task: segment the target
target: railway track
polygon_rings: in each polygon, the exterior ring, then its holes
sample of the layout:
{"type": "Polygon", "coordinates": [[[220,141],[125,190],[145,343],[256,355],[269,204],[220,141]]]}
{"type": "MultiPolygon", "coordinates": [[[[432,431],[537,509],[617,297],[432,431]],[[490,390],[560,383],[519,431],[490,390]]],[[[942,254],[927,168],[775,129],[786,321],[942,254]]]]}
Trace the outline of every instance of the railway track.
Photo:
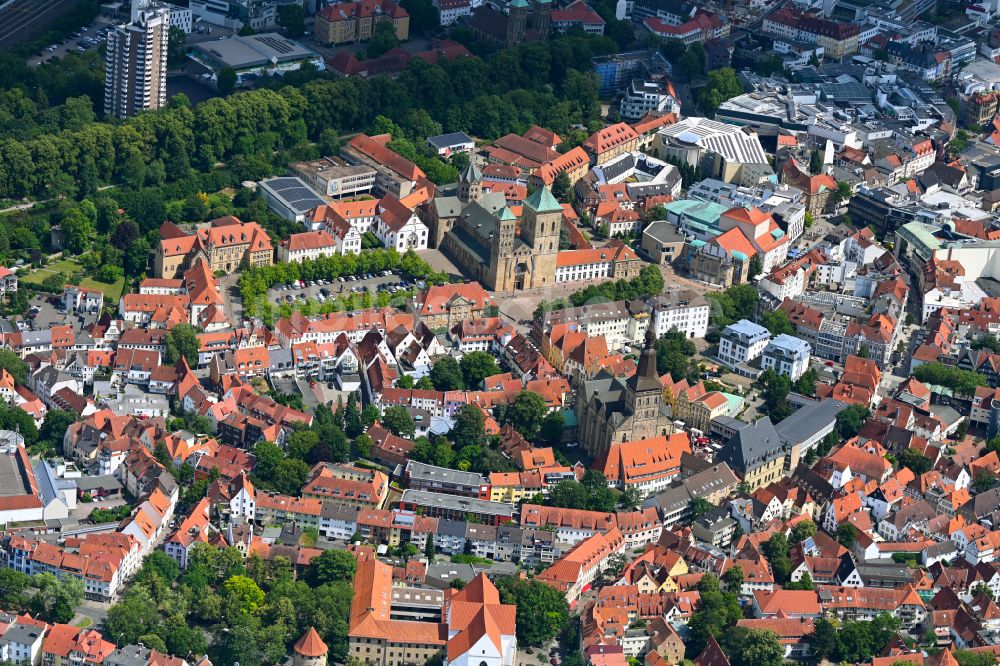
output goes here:
{"type": "Polygon", "coordinates": [[[0,49],[11,46],[36,34],[44,27],[43,21],[53,17],[75,4],[76,0],[16,0],[0,10],[0,49]]]}

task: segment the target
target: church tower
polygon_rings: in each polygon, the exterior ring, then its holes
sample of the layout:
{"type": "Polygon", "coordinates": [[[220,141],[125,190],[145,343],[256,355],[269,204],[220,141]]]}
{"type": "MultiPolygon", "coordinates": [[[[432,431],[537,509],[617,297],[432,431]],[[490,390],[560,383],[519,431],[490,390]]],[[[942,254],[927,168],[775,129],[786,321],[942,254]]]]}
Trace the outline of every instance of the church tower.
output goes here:
{"type": "Polygon", "coordinates": [[[548,187],[543,186],[526,198],[523,205],[522,239],[531,249],[533,266],[530,287],[541,287],[555,283],[556,257],[559,251],[559,240],[562,221],[563,209],[548,187]]]}
{"type": "Polygon", "coordinates": [[[505,206],[497,214],[497,227],[492,239],[492,244],[488,277],[489,289],[500,291],[508,291],[513,290],[513,259],[517,220],[510,208],[505,206]]]}
{"type": "Polygon", "coordinates": [[[506,47],[511,48],[523,42],[525,35],[528,11],[529,6],[526,0],[512,0],[508,9],[507,42],[506,47]]]}
{"type": "Polygon", "coordinates": [[[646,331],[645,346],[641,353],[637,373],[629,378],[626,384],[627,390],[626,401],[632,413],[633,425],[632,439],[636,440],[656,436],[656,428],[662,396],[662,388],[657,370],[657,360],[655,346],[655,335],[651,327],[646,331]]]}
{"type": "Polygon", "coordinates": [[[482,174],[478,168],[471,162],[459,173],[458,188],[458,197],[461,202],[466,203],[474,201],[478,201],[481,193],[482,174]]]}
{"type": "Polygon", "coordinates": [[[533,6],[532,27],[547,39],[550,33],[551,27],[551,0],[533,0],[533,6]]]}

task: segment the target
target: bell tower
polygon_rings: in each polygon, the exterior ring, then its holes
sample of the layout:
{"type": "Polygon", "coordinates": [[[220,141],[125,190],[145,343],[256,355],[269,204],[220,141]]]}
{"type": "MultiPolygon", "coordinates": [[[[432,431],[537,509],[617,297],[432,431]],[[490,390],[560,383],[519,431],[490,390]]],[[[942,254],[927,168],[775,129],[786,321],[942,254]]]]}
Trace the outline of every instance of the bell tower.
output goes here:
{"type": "Polygon", "coordinates": [[[657,369],[657,360],[655,346],[655,335],[651,325],[647,330],[645,340],[645,347],[641,353],[637,373],[628,379],[626,401],[632,412],[634,421],[634,428],[640,429],[639,433],[633,432],[633,439],[641,439],[655,435],[655,432],[643,433],[640,425],[652,421],[654,429],[662,396],[662,385],[659,380],[657,369]]]}
{"type": "Polygon", "coordinates": [[[508,9],[508,19],[506,39],[506,47],[511,48],[519,44],[524,41],[529,6],[526,0],[512,0],[508,9]]]}
{"type": "Polygon", "coordinates": [[[523,207],[522,238],[531,249],[534,267],[531,277],[531,287],[546,286],[555,282],[556,258],[559,251],[559,240],[562,222],[563,209],[548,187],[543,186],[526,198],[523,207]]]}
{"type": "Polygon", "coordinates": [[[505,206],[497,214],[497,227],[492,239],[492,246],[490,256],[489,277],[488,281],[494,290],[504,291],[513,290],[513,264],[514,244],[516,233],[517,218],[509,208],[505,206]]]}
{"type": "Polygon", "coordinates": [[[461,202],[466,203],[474,201],[478,201],[481,193],[482,174],[478,168],[471,162],[459,173],[458,190],[458,197],[461,202]]]}

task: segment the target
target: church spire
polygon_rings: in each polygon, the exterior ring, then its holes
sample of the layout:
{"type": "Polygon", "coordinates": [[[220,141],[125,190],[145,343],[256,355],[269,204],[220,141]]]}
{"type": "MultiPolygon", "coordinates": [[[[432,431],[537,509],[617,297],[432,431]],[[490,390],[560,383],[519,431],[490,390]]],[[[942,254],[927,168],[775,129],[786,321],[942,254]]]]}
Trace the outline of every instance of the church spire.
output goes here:
{"type": "Polygon", "coordinates": [[[637,374],[641,377],[654,379],[658,381],[657,364],[657,356],[655,348],[655,335],[651,326],[647,330],[645,338],[645,346],[640,356],[637,374]]]}

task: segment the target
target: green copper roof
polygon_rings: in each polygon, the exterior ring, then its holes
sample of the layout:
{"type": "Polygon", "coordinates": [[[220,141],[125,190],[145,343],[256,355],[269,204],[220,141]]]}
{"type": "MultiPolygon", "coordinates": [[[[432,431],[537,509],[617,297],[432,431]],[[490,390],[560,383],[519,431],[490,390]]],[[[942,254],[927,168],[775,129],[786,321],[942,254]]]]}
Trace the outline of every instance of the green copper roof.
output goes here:
{"type": "Polygon", "coordinates": [[[512,0],[509,7],[516,8],[526,8],[529,6],[526,0],[512,0]]]}
{"type": "Polygon", "coordinates": [[[459,174],[459,181],[468,183],[481,182],[482,180],[482,174],[475,164],[470,162],[459,174]]]}
{"type": "Polygon", "coordinates": [[[549,212],[562,211],[562,207],[553,195],[551,191],[548,187],[541,187],[529,196],[523,203],[537,212],[549,212]]]}
{"type": "Polygon", "coordinates": [[[502,221],[516,220],[517,219],[509,207],[504,206],[499,213],[498,218],[502,221]]]}
{"type": "Polygon", "coordinates": [[[744,398],[741,396],[724,392],[721,392],[728,402],[727,409],[727,413],[729,416],[736,417],[742,410],[744,403],[744,398]]]}

